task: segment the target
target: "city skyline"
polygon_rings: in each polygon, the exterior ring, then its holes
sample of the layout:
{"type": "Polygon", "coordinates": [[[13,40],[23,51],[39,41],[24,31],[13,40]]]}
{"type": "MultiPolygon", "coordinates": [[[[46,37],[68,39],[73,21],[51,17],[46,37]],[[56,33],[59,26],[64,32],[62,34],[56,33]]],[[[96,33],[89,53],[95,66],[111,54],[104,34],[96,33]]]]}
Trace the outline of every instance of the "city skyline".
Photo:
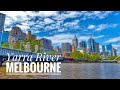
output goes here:
{"type": "Polygon", "coordinates": [[[16,26],[20,27],[23,32],[27,32],[29,30],[39,38],[47,38],[51,40],[52,40],[53,46],[60,46],[62,42],[63,43],[67,42],[71,43],[74,36],[76,33],[79,42],[82,41],[82,40],[87,42],[91,35],[92,35],[96,42],[98,42],[100,45],[100,50],[102,49],[102,45],[106,45],[110,43],[113,44],[111,45],[117,49],[118,49],[118,55],[120,55],[120,36],[120,29],[119,31],[120,25],[120,12],[118,11],[92,11],[89,12],[85,11],[80,12],[72,11],[65,12],[49,11],[33,12],[27,11],[29,12],[11,11],[0,11],[2,13],[6,14],[5,25],[4,31],[10,31],[11,29],[11,27],[16,26]]]}

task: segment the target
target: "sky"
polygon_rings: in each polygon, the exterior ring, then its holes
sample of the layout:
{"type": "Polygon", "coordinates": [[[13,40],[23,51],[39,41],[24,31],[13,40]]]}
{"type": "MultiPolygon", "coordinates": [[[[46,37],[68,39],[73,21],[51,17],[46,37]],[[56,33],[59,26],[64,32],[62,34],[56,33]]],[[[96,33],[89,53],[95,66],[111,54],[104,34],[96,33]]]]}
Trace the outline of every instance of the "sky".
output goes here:
{"type": "Polygon", "coordinates": [[[106,45],[110,43],[112,44],[112,46],[118,50],[118,54],[120,55],[120,11],[0,11],[2,13],[6,14],[5,25],[4,30],[6,31],[10,31],[11,29],[11,27],[16,26],[20,27],[23,32],[27,33],[28,30],[31,30],[32,33],[36,35],[38,39],[43,38],[43,37],[52,40],[53,47],[54,46],[61,46],[61,43],[67,42],[72,43],[72,39],[73,39],[75,34],[76,34],[79,41],[79,42],[83,40],[87,42],[91,35],[95,40],[96,42],[100,43],[100,51],[101,49],[101,45],[106,45]]]}

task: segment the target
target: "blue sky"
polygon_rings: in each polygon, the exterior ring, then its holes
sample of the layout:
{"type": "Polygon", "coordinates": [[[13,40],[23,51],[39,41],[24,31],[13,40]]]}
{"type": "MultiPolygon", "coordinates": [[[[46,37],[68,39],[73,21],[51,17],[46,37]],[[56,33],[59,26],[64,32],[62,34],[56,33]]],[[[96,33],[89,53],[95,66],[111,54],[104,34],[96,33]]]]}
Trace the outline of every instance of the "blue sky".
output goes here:
{"type": "Polygon", "coordinates": [[[47,38],[52,40],[53,45],[55,46],[59,45],[60,46],[62,42],[72,42],[72,39],[76,33],[77,36],[79,41],[83,40],[87,41],[89,37],[93,34],[93,38],[94,38],[96,42],[100,43],[100,48],[101,50],[101,45],[106,45],[110,43],[112,43],[113,47],[117,49],[118,49],[118,53],[120,54],[120,12],[118,11],[37,11],[39,12],[31,11],[0,11],[2,13],[6,14],[5,29],[6,31],[10,31],[12,26],[19,26],[23,31],[24,32],[28,32],[26,31],[31,30],[33,34],[37,35],[38,40],[39,39],[43,37],[47,38]]]}

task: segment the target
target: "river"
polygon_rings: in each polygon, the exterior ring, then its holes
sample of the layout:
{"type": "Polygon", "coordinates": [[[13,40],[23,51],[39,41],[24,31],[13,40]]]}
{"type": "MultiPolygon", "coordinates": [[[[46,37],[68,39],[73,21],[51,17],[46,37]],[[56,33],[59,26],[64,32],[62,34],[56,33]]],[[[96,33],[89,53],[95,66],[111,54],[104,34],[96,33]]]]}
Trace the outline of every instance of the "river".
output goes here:
{"type": "Polygon", "coordinates": [[[120,79],[120,64],[118,63],[82,63],[78,64],[70,63],[62,63],[61,68],[61,75],[54,75],[38,76],[32,76],[32,78],[43,79],[120,79]]]}

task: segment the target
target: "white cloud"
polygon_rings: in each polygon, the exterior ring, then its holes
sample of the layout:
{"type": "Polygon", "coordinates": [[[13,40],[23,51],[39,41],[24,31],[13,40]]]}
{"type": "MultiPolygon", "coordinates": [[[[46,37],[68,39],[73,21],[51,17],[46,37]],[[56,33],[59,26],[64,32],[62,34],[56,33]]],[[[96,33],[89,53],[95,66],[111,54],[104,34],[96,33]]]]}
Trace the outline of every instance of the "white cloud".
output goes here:
{"type": "Polygon", "coordinates": [[[62,28],[58,30],[58,32],[62,32],[66,30],[65,28],[62,28]]]}
{"type": "Polygon", "coordinates": [[[32,33],[40,33],[42,31],[37,30],[32,33]]]}
{"type": "Polygon", "coordinates": [[[99,31],[109,28],[114,28],[118,26],[118,24],[101,24],[99,25],[90,25],[86,28],[89,29],[94,29],[95,31],[99,31]]]}
{"type": "Polygon", "coordinates": [[[92,38],[97,39],[104,37],[106,35],[102,35],[98,36],[92,38]]]}
{"type": "Polygon", "coordinates": [[[49,18],[45,18],[44,21],[45,24],[55,23],[54,22],[53,20],[49,18]]]}
{"type": "Polygon", "coordinates": [[[96,31],[100,31],[103,30],[107,28],[114,28],[118,26],[118,24],[103,24],[99,25],[96,29],[96,31]]]}
{"type": "MultiPolygon", "coordinates": [[[[52,36],[48,37],[44,37],[49,39],[52,40],[53,44],[55,44],[59,43],[60,44],[66,42],[72,43],[72,38],[73,40],[74,36],[73,34],[68,34],[70,33],[66,34],[68,33],[64,34],[59,34],[52,36]]],[[[90,37],[88,36],[83,36],[79,35],[79,37],[77,34],[77,37],[79,41],[79,42],[83,40],[87,41],[90,37]]],[[[41,38],[40,36],[39,38],[41,38]]]]}
{"type": "Polygon", "coordinates": [[[27,16],[26,12],[22,11],[0,11],[0,12],[5,14],[10,17],[15,21],[23,21],[28,19],[27,16]]]}
{"type": "Polygon", "coordinates": [[[77,23],[81,22],[79,20],[75,20],[73,21],[64,23],[64,25],[63,26],[67,28],[72,28],[76,29],[79,28],[79,24],[77,23]]]}
{"type": "Polygon", "coordinates": [[[91,37],[89,36],[83,36],[79,35],[78,38],[79,42],[82,41],[86,41],[91,37]]]}
{"type": "Polygon", "coordinates": [[[9,18],[11,17],[6,17],[5,24],[5,26],[8,26],[14,22],[13,19],[9,18]]]}
{"type": "Polygon", "coordinates": [[[103,24],[99,25],[96,29],[96,31],[100,31],[108,27],[108,25],[106,24],[103,24]]]}
{"type": "Polygon", "coordinates": [[[11,31],[11,28],[5,28],[5,31],[11,31]]]}
{"type": "MultiPolygon", "coordinates": [[[[60,34],[56,35],[48,37],[43,37],[51,40],[53,44],[57,44],[61,45],[61,43],[63,43],[67,42],[71,43],[74,36],[75,35],[69,34],[60,34]]],[[[41,38],[40,36],[39,39],[41,38]]]]}
{"type": "Polygon", "coordinates": [[[91,19],[104,19],[105,18],[113,12],[111,11],[90,11],[86,12],[87,11],[83,12],[80,13],[83,13],[83,17],[82,20],[91,19]]]}
{"type": "Polygon", "coordinates": [[[111,45],[115,48],[120,48],[120,43],[116,43],[118,44],[113,44],[111,45]]]}
{"type": "Polygon", "coordinates": [[[54,16],[58,15],[58,11],[40,11],[39,10],[38,15],[42,17],[54,16]]]}
{"type": "Polygon", "coordinates": [[[113,12],[111,11],[104,11],[104,13],[99,15],[99,18],[102,19],[106,17],[113,12]]]}
{"type": "Polygon", "coordinates": [[[106,43],[111,43],[120,41],[120,37],[114,37],[116,38],[111,38],[108,40],[104,42],[106,43]]]}
{"type": "MultiPolygon", "coordinates": [[[[37,28],[39,27],[35,26],[35,24],[39,24],[41,26],[38,28],[42,28],[40,27],[45,28],[43,27],[47,24],[53,23],[54,21],[48,17],[51,17],[56,20],[58,21],[55,22],[56,28],[54,28],[59,30],[60,28],[58,27],[61,27],[61,24],[59,24],[60,20],[62,23],[65,19],[70,18],[74,18],[79,17],[79,20],[76,20],[71,22],[65,23],[65,26],[69,28],[74,27],[72,28],[78,29],[81,27],[78,24],[82,18],[86,18],[86,19],[95,17],[94,18],[104,15],[103,16],[105,17],[111,13],[110,11],[100,12],[102,11],[90,11],[92,12],[84,11],[67,11],[60,13],[58,12],[60,11],[36,11],[38,12],[34,11],[0,11],[0,12],[5,14],[7,15],[6,19],[5,26],[8,26],[15,22],[17,22],[22,23],[22,25],[24,24],[26,27],[25,23],[30,26],[33,25],[37,28]],[[37,22],[31,21],[27,21],[33,19],[37,16],[39,16],[39,20],[35,21],[37,22]],[[40,21],[43,20],[40,18],[44,18],[44,21],[40,21]],[[84,17],[81,17],[82,16],[84,17]]],[[[52,28],[54,29],[53,26],[52,28]]]]}
{"type": "Polygon", "coordinates": [[[90,25],[89,24],[88,29],[94,29],[95,27],[95,25],[90,25]]]}
{"type": "Polygon", "coordinates": [[[25,26],[19,25],[15,25],[19,27],[20,27],[23,32],[27,33],[27,30],[31,28],[30,27],[26,25],[27,26],[23,25],[25,26]]]}

